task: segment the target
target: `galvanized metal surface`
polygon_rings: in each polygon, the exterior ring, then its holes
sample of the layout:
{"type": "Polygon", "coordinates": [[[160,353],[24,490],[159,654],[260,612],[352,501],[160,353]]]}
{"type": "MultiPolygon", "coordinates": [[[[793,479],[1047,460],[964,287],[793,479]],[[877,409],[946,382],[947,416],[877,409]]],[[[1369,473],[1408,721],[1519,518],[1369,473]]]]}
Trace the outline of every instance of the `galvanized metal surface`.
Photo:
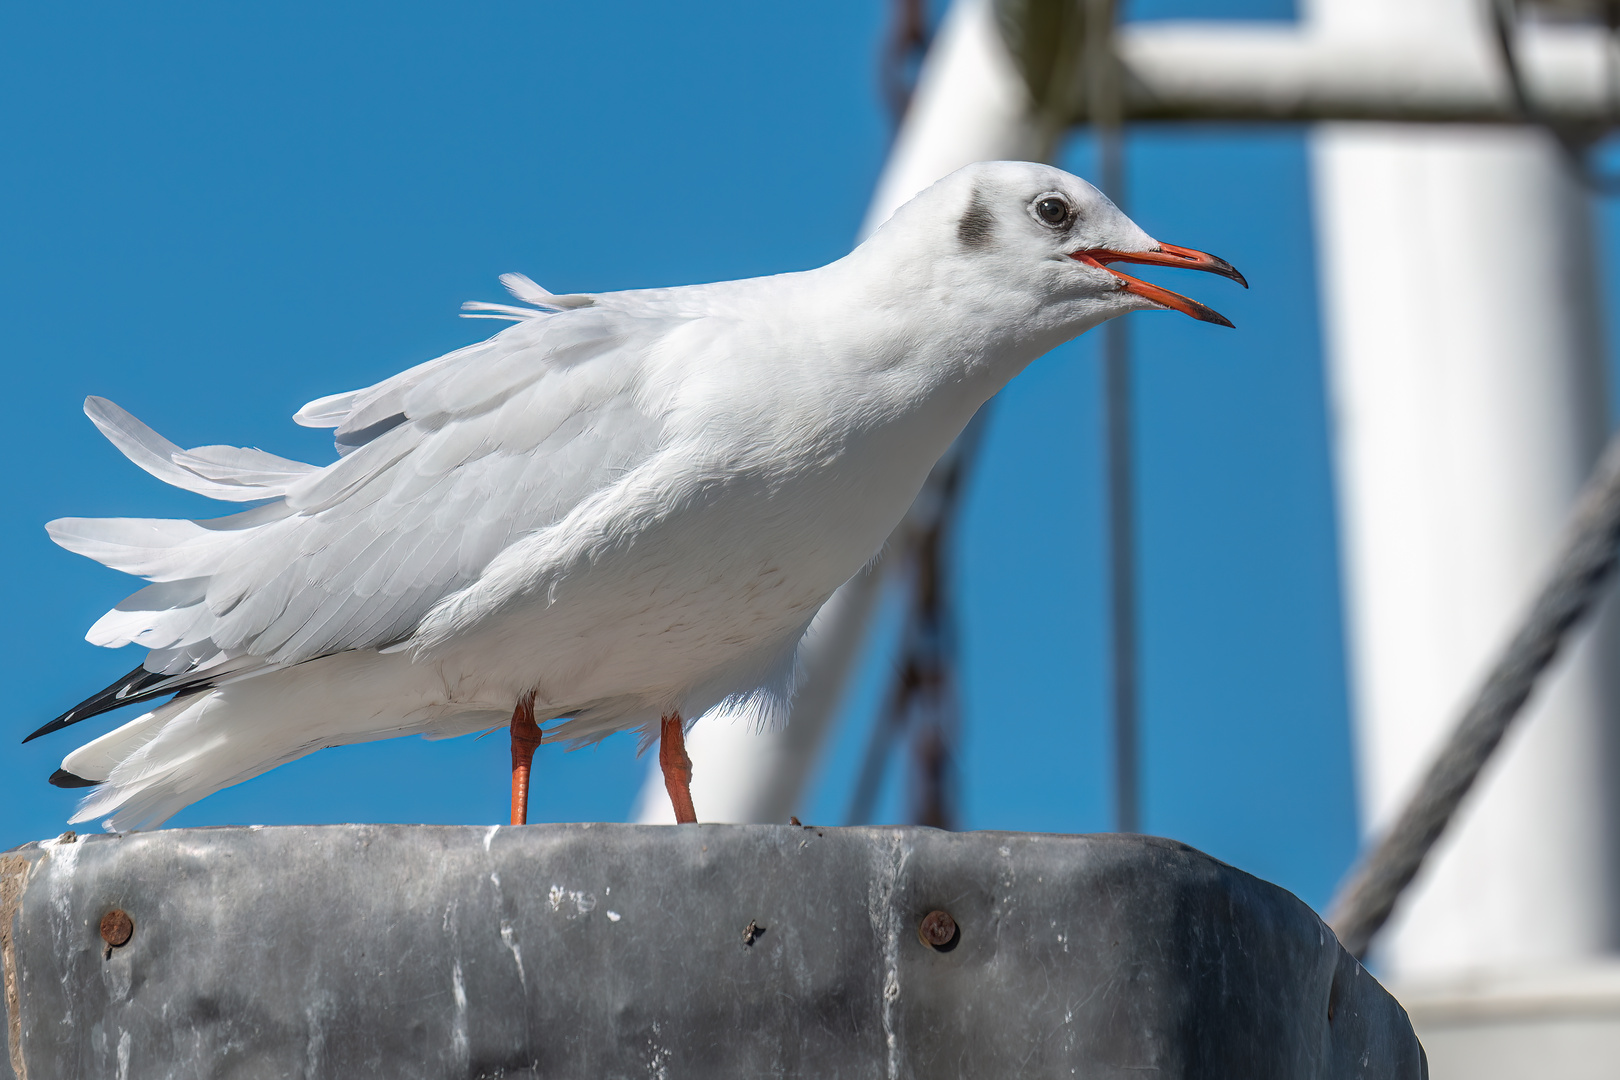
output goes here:
{"type": "MultiPolygon", "coordinates": [[[[4,966],[7,1080],[101,1077],[701,1077],[1050,1077],[1413,1078],[1425,1075],[1421,1050],[1401,1009],[1294,896],[1174,842],[1142,837],[943,833],[925,829],[716,826],[545,825],[495,828],[347,826],[165,831],[29,845],[0,856],[0,960],[4,966]],[[933,912],[948,913],[956,935],[941,949],[925,943],[918,929],[933,912]]],[[[949,926],[936,916],[926,932],[937,941],[949,926]]]]}

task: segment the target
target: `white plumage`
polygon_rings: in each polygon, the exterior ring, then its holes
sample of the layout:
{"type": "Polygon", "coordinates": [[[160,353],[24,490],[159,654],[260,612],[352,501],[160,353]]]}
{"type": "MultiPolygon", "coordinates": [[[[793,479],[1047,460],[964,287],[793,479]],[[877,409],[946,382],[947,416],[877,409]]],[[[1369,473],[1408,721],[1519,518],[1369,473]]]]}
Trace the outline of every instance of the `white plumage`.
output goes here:
{"type": "Polygon", "coordinates": [[[1084,182],[1047,166],[994,162],[967,168],[920,195],[851,255],[819,270],[744,281],[594,295],[553,295],[517,274],[502,279],[523,306],[468,304],[471,316],[513,320],[500,334],[365,388],[311,402],[294,417],[301,425],[334,428],[339,459],[321,468],[246,448],[178,448],[111,403],[91,397],[85,412],[130,460],[163,481],[216,499],[261,504],[220,520],[61,519],[48,527],[58,544],[151,582],[97,621],[87,637],[97,645],[148,648],[144,667],[43,731],[124,702],[177,693],[171,701],[67,755],[60,778],[95,785],[73,820],[103,819],[114,830],[156,825],[191,801],[320,747],[411,733],[440,737],[504,726],[525,693],[565,740],[586,741],[631,728],[651,739],[662,716],[730,712],[768,725],[784,718],[798,640],[823,601],[877,552],[937,459],[977,408],[1038,354],[1119,312],[1167,305],[1100,263],[1118,260],[1169,262],[1159,246],[1084,182]],[[1062,199],[1071,217],[1050,223],[1035,208],[1041,197],[1062,199]]]}

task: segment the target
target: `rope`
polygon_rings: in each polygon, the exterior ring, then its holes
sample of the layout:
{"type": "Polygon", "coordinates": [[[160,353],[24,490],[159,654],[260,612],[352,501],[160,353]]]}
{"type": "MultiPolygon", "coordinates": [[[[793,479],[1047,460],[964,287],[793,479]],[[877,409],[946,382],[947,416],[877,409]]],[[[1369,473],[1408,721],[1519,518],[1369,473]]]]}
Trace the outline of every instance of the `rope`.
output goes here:
{"type": "MultiPolygon", "coordinates": [[[[1519,118],[1527,124],[1541,127],[1552,137],[1576,179],[1597,196],[1620,195],[1620,176],[1600,173],[1591,153],[1601,131],[1578,131],[1558,124],[1544,113],[1531,97],[1521,61],[1517,0],[1488,0],[1488,9],[1497,55],[1519,118]]],[[[1620,69],[1616,65],[1617,32],[1620,28],[1620,4],[1608,0],[1602,8],[1610,34],[1605,54],[1605,76],[1610,92],[1610,108],[1614,108],[1614,91],[1620,84],[1620,69]]]]}
{"type": "Polygon", "coordinates": [[[1581,493],[1552,574],[1536,598],[1528,616],[1496,662],[1429,769],[1420,787],[1376,847],[1360,861],[1335,897],[1328,919],[1346,950],[1361,959],[1445,829],[1575,625],[1590,611],[1615,563],[1620,542],[1620,434],[1610,442],[1581,493]]]}
{"type": "Polygon", "coordinates": [[[892,0],[890,30],[880,59],[879,72],[880,85],[889,109],[892,123],[896,132],[902,123],[914,92],[917,75],[931,42],[926,0],[892,0]]]}

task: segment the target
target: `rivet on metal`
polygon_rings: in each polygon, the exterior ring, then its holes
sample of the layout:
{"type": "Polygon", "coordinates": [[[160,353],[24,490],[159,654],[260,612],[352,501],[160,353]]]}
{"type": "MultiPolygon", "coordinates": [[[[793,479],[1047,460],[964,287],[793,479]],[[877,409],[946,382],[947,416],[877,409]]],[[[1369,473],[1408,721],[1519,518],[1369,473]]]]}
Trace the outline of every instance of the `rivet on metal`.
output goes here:
{"type": "Polygon", "coordinates": [[[128,914],[120,909],[114,909],[107,912],[100,921],[100,935],[110,948],[120,947],[130,940],[134,927],[133,922],[128,914]]]}
{"type": "Polygon", "coordinates": [[[926,945],[935,949],[942,949],[952,944],[957,938],[958,928],[952,916],[943,910],[934,910],[924,917],[919,925],[918,934],[921,941],[926,945]]]}

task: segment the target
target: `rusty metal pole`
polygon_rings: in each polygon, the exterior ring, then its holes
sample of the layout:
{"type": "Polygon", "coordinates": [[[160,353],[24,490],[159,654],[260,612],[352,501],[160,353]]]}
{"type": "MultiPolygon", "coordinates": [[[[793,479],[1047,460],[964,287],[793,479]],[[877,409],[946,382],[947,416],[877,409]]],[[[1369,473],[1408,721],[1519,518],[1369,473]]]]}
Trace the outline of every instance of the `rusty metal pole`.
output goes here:
{"type": "MultiPolygon", "coordinates": [[[[1112,319],[1101,328],[1108,525],[1110,638],[1115,830],[1135,833],[1141,829],[1138,638],[1134,477],[1129,325],[1126,319],[1112,319]]],[[[1086,0],[1083,55],[1087,105],[1097,158],[1097,172],[1101,188],[1123,211],[1127,207],[1122,123],[1123,109],[1118,63],[1113,44],[1116,13],[1114,0],[1086,0]]]]}

